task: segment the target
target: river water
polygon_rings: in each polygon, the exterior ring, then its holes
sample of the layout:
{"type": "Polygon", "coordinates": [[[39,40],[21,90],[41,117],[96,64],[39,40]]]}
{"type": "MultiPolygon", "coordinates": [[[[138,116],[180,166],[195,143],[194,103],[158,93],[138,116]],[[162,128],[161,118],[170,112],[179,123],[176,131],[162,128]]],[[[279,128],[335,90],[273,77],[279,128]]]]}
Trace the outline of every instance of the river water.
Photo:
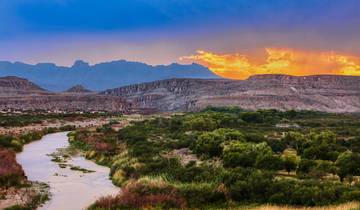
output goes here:
{"type": "Polygon", "coordinates": [[[36,181],[48,183],[50,187],[51,196],[51,200],[38,209],[47,210],[76,210],[85,209],[99,197],[109,195],[114,195],[119,192],[119,188],[113,185],[109,177],[109,168],[98,165],[80,156],[78,157],[73,157],[66,162],[66,164],[83,168],[94,172],[88,174],[78,170],[71,170],[70,167],[61,168],[57,162],[51,161],[52,157],[48,155],[55,152],[60,148],[65,148],[69,146],[67,132],[63,132],[46,135],[40,140],[24,146],[24,150],[17,155],[17,160],[22,166],[28,179],[32,181],[36,181]]]}

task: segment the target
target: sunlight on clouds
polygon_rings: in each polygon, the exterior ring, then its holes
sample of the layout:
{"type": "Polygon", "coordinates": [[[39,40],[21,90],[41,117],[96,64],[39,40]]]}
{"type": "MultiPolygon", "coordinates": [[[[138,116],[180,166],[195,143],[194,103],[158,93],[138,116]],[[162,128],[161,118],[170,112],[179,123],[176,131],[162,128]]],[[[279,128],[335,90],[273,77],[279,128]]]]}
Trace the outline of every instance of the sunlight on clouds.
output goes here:
{"type": "Polygon", "coordinates": [[[241,79],[245,79],[254,74],[285,74],[299,76],[319,74],[355,75],[360,76],[360,58],[358,57],[347,55],[343,55],[333,52],[312,52],[280,48],[266,48],[266,58],[250,58],[246,55],[237,53],[233,54],[220,54],[199,50],[193,55],[180,57],[180,60],[197,62],[207,67],[215,73],[226,78],[241,79]]]}

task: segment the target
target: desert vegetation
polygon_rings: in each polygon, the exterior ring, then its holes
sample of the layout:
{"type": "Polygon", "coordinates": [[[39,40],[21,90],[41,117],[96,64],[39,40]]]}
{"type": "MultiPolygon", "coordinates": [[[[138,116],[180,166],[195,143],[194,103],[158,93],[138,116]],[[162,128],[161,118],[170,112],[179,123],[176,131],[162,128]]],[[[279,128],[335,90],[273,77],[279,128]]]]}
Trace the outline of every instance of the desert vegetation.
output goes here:
{"type": "Polygon", "coordinates": [[[274,110],[245,111],[235,108],[209,108],[201,112],[165,117],[157,117],[139,122],[135,122],[116,132],[109,123],[94,131],[85,130],[69,133],[71,145],[84,151],[87,158],[92,159],[99,164],[111,167],[111,177],[114,184],[123,187],[124,192],[114,197],[106,197],[98,200],[89,208],[96,209],[140,208],[150,207],[168,208],[233,208],[250,204],[266,204],[300,206],[323,206],[360,200],[360,185],[358,180],[360,173],[359,148],[360,126],[359,115],[334,114],[306,111],[290,111],[282,112],[274,110]]]}
{"type": "Polygon", "coordinates": [[[73,113],[56,113],[58,114],[52,113],[23,113],[17,114],[11,113],[13,114],[0,114],[0,126],[3,127],[9,127],[24,126],[32,124],[37,124],[45,122],[43,121],[65,120],[69,121],[82,120],[90,118],[103,117],[109,116],[109,114],[103,113],[85,113],[81,114],[73,113]]]}

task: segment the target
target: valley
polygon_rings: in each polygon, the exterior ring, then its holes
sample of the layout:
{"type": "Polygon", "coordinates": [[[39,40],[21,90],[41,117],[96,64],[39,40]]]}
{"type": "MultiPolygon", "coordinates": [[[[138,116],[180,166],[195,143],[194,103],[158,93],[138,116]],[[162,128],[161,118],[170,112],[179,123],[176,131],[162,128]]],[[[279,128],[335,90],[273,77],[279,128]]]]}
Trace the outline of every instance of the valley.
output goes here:
{"type": "MultiPolygon", "coordinates": [[[[247,111],[234,107],[230,108],[212,107],[198,112],[154,115],[129,115],[109,116],[99,124],[46,129],[40,132],[31,131],[25,136],[12,137],[0,136],[1,148],[9,153],[25,150],[17,155],[18,167],[11,169],[6,167],[10,162],[0,163],[0,167],[17,178],[12,182],[4,177],[7,181],[2,183],[2,189],[13,189],[12,192],[21,193],[23,189],[34,194],[26,199],[31,203],[18,202],[18,205],[30,205],[37,206],[46,203],[41,209],[59,209],[55,204],[77,190],[63,183],[71,183],[70,179],[78,180],[74,184],[83,183],[85,188],[89,186],[82,182],[95,175],[93,171],[104,171],[101,180],[105,180],[109,177],[118,190],[98,191],[97,183],[90,189],[97,189],[98,200],[93,199],[73,201],[75,206],[80,204],[91,209],[145,209],[149,207],[159,208],[202,209],[302,209],[295,206],[316,206],[308,209],[338,209],[355,208],[360,205],[357,201],[359,177],[358,145],[360,133],[359,129],[360,123],[358,114],[343,114],[306,111],[284,111],[269,110],[247,111]],[[48,186],[38,193],[35,181],[46,181],[48,186]],[[101,169],[94,165],[83,162],[82,156],[105,168],[101,169]],[[68,143],[65,133],[49,134],[63,130],[70,130],[68,143]],[[69,148],[59,153],[51,154],[56,148],[69,148]],[[61,141],[51,142],[52,136],[61,138],[61,141]],[[47,170],[42,172],[40,164],[47,164],[47,170]],[[22,143],[26,144],[24,148],[18,146],[22,143]],[[62,189],[65,194],[61,196],[62,189]],[[59,180],[69,180],[65,182],[59,180]]],[[[96,119],[96,116],[80,114],[76,117],[71,117],[73,123],[78,123],[82,120],[96,119]]],[[[29,116],[17,117],[27,129],[35,121],[30,121],[29,116]]],[[[41,120],[55,119],[52,114],[41,120]]],[[[69,209],[73,208],[69,197],[69,209]]],[[[7,119],[7,122],[13,124],[14,120],[7,119]]],[[[10,158],[2,161],[17,161],[10,158]]],[[[100,186],[111,186],[106,183],[100,186]]],[[[40,117],[31,120],[37,121],[40,117]]],[[[4,174],[0,173],[0,179],[4,174]]]]}
{"type": "Polygon", "coordinates": [[[171,209],[260,209],[283,208],[296,209],[300,206],[329,209],[355,208],[359,206],[358,200],[360,173],[358,144],[360,135],[360,77],[323,75],[302,77],[282,75],[257,75],[245,80],[205,79],[171,79],[126,86],[94,92],[81,85],[77,85],[61,92],[49,91],[26,79],[15,77],[0,77],[0,155],[4,156],[0,163],[1,196],[0,205],[9,209],[59,209],[60,204],[69,199],[69,209],[144,209],[149,208],[171,209]],[[75,189],[87,189],[83,200],[73,200],[79,192],[75,189]],[[45,140],[53,137],[62,145],[45,140]],[[45,167],[49,169],[45,175],[38,170],[45,167]],[[100,184],[105,188],[98,188],[93,182],[100,184]],[[61,153],[53,153],[60,148],[61,153]]]}

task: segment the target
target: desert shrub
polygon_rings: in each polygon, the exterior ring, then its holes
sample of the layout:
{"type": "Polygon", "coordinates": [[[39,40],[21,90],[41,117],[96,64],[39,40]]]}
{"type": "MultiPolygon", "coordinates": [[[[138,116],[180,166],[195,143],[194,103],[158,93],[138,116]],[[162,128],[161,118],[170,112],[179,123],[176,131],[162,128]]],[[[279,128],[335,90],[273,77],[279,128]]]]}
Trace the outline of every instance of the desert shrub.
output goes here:
{"type": "Polygon", "coordinates": [[[240,132],[236,130],[230,129],[218,129],[211,132],[205,132],[201,133],[193,143],[191,147],[194,152],[199,155],[206,155],[210,157],[218,157],[222,156],[222,151],[225,143],[231,141],[245,141],[245,139],[244,135],[240,132]]]}
{"type": "Polygon", "coordinates": [[[224,147],[223,156],[224,166],[229,167],[252,167],[255,165],[257,157],[261,154],[261,155],[272,154],[272,150],[271,149],[265,142],[257,144],[250,143],[236,142],[230,142],[229,144],[224,147]]]}
{"type": "Polygon", "coordinates": [[[284,168],[285,164],[283,160],[277,155],[269,154],[259,154],[256,159],[255,166],[256,168],[268,170],[280,170],[284,168]]]}
{"type": "Polygon", "coordinates": [[[287,147],[288,146],[283,140],[279,139],[267,139],[266,141],[267,143],[275,153],[282,153],[287,147]]]}
{"type": "MultiPolygon", "coordinates": [[[[243,171],[240,171],[241,175],[233,180],[233,183],[230,184],[228,183],[230,194],[232,199],[239,202],[248,201],[262,202],[266,201],[266,196],[270,188],[273,178],[273,173],[257,170],[247,170],[243,171]]],[[[239,176],[234,174],[231,176],[239,176]]],[[[235,172],[237,171],[233,171],[233,173],[235,172]]]]}
{"type": "Polygon", "coordinates": [[[355,189],[353,190],[352,190],[344,192],[341,198],[344,201],[360,201],[360,189],[355,189]]]}
{"type": "Polygon", "coordinates": [[[0,136],[0,145],[6,148],[8,148],[12,146],[11,141],[12,143],[13,137],[11,136],[0,136]]]}
{"type": "Polygon", "coordinates": [[[185,200],[181,198],[177,190],[174,186],[170,185],[165,182],[161,180],[142,179],[135,182],[131,182],[122,189],[122,193],[114,197],[110,196],[101,198],[96,201],[89,209],[96,209],[100,208],[107,209],[121,209],[125,208],[131,209],[146,208],[154,207],[162,209],[178,208],[182,208],[186,206],[185,200]]]}
{"type": "Polygon", "coordinates": [[[21,184],[25,177],[24,172],[22,168],[17,162],[15,156],[13,152],[1,147],[0,148],[0,186],[17,186],[21,184]]]}
{"type": "Polygon", "coordinates": [[[216,121],[208,115],[201,115],[199,116],[191,116],[185,119],[184,126],[187,130],[204,131],[211,131],[217,128],[218,126],[216,121]]]}
{"type": "Polygon", "coordinates": [[[200,207],[206,205],[225,202],[226,200],[226,191],[222,190],[222,188],[218,185],[210,183],[189,183],[187,184],[181,184],[177,186],[180,195],[186,200],[189,207],[200,207]]]}
{"type": "Polygon", "coordinates": [[[262,115],[258,112],[245,112],[240,114],[240,118],[244,121],[248,123],[263,123],[264,121],[264,116],[262,115]]]}
{"type": "Polygon", "coordinates": [[[29,207],[22,206],[20,205],[13,205],[15,206],[8,207],[3,210],[33,210],[29,207]]]}
{"type": "Polygon", "coordinates": [[[316,168],[316,162],[312,160],[305,159],[301,159],[298,165],[297,172],[297,174],[308,174],[315,166],[316,168]]]}
{"type": "Polygon", "coordinates": [[[198,136],[198,138],[192,147],[192,150],[196,153],[200,155],[205,154],[203,155],[207,155],[210,157],[216,156],[220,156],[222,152],[222,149],[221,144],[222,144],[224,140],[223,136],[210,132],[206,132],[208,133],[204,133],[198,136]]]}

